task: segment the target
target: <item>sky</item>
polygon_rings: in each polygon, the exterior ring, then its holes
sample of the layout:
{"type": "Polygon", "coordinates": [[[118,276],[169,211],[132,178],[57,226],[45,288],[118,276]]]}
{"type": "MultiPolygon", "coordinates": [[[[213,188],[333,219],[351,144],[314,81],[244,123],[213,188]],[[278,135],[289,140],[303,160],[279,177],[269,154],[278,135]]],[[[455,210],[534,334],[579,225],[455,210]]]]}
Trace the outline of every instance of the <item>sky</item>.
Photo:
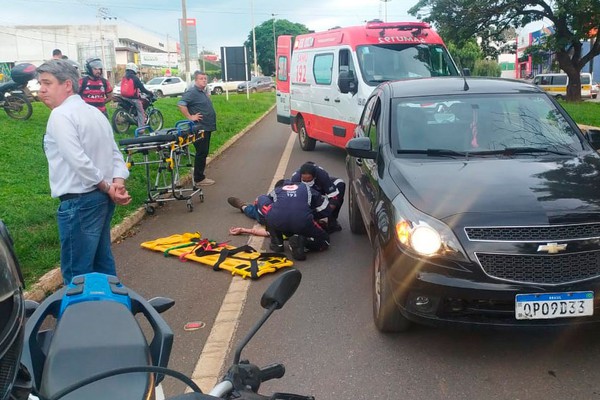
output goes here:
{"type": "Polygon", "coordinates": [[[407,10],[416,4],[416,0],[237,0],[47,0],[3,0],[2,10],[0,14],[0,25],[89,24],[98,24],[98,12],[100,8],[106,9],[106,15],[117,18],[116,22],[132,25],[150,32],[160,37],[179,41],[178,19],[182,18],[182,2],[186,2],[187,18],[195,18],[197,22],[197,40],[199,50],[204,49],[218,54],[221,46],[240,46],[248,38],[253,26],[259,26],[262,22],[275,18],[303,24],[310,30],[321,31],[336,26],[362,25],[365,21],[377,18],[388,21],[416,21],[415,17],[409,15],[407,10]]]}

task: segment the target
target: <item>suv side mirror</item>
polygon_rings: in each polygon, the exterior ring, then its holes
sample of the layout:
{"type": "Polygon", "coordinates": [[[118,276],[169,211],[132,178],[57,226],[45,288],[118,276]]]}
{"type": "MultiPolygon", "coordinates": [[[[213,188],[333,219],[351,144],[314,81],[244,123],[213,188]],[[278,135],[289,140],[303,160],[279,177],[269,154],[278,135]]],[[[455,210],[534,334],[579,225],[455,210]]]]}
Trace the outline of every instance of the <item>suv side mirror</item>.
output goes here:
{"type": "Polygon", "coordinates": [[[359,138],[354,138],[348,141],[346,145],[346,150],[349,155],[356,158],[371,159],[376,159],[377,155],[376,151],[372,150],[371,141],[368,137],[357,137],[359,138]]]}
{"type": "Polygon", "coordinates": [[[593,148],[596,150],[600,150],[600,131],[599,129],[587,128],[589,129],[584,129],[584,134],[593,148]]]}
{"type": "Polygon", "coordinates": [[[358,82],[355,76],[353,71],[341,71],[338,78],[338,85],[342,93],[349,93],[356,94],[358,90],[358,82]]]}
{"type": "Polygon", "coordinates": [[[471,76],[471,72],[469,68],[463,68],[462,70],[463,76],[471,76]]]}

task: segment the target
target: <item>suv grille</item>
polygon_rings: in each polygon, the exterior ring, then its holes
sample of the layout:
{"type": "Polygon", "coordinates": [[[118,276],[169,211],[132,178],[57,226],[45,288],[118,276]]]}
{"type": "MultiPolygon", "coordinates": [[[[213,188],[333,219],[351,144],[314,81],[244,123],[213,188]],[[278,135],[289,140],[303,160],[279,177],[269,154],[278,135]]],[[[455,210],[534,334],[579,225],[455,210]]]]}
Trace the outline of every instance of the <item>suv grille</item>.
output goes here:
{"type": "Polygon", "coordinates": [[[600,237],[600,223],[589,223],[591,224],[569,225],[539,226],[519,227],[470,227],[464,229],[470,241],[509,241],[513,242],[542,241],[551,241],[568,240],[600,237]]]}
{"type": "Polygon", "coordinates": [[[554,255],[524,255],[475,253],[482,267],[487,274],[493,277],[518,282],[541,284],[561,284],[589,279],[600,275],[600,251],[554,255]]]}

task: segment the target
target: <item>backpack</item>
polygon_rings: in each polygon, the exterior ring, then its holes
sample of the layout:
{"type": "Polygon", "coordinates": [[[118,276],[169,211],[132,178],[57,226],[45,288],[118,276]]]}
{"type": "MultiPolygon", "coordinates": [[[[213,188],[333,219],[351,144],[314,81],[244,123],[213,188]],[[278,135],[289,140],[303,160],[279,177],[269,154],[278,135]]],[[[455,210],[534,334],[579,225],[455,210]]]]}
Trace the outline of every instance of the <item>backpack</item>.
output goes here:
{"type": "Polygon", "coordinates": [[[121,83],[121,95],[124,97],[132,98],[137,97],[137,91],[135,87],[133,79],[129,78],[125,76],[125,77],[122,78],[121,83]]]}

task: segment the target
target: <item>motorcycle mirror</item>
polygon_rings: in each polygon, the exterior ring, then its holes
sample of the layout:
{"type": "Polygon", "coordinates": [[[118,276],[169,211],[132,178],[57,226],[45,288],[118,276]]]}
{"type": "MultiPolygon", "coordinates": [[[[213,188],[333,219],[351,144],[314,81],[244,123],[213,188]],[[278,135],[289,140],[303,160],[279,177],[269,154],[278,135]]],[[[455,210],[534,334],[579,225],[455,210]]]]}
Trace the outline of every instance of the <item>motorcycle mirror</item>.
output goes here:
{"type": "Polygon", "coordinates": [[[264,323],[275,310],[282,308],[285,303],[292,297],[300,283],[302,275],[300,271],[292,268],[284,272],[274,281],[270,285],[264,293],[261,299],[261,306],[267,310],[262,317],[253,327],[247,335],[241,341],[238,345],[235,351],[233,364],[237,365],[241,357],[241,353],[243,349],[264,323]]]}
{"type": "Polygon", "coordinates": [[[39,306],[39,303],[35,301],[31,300],[25,300],[25,314],[26,318],[28,318],[36,311],[39,306]]]}
{"type": "Polygon", "coordinates": [[[270,308],[276,303],[275,309],[280,309],[292,297],[299,285],[302,277],[302,275],[300,271],[296,269],[289,269],[281,275],[273,282],[271,284],[264,293],[261,299],[261,306],[266,309],[270,308]]]}
{"type": "Polygon", "coordinates": [[[148,301],[151,306],[159,313],[162,313],[166,311],[172,307],[175,303],[176,302],[172,299],[164,297],[157,297],[153,298],[148,301]]]}

